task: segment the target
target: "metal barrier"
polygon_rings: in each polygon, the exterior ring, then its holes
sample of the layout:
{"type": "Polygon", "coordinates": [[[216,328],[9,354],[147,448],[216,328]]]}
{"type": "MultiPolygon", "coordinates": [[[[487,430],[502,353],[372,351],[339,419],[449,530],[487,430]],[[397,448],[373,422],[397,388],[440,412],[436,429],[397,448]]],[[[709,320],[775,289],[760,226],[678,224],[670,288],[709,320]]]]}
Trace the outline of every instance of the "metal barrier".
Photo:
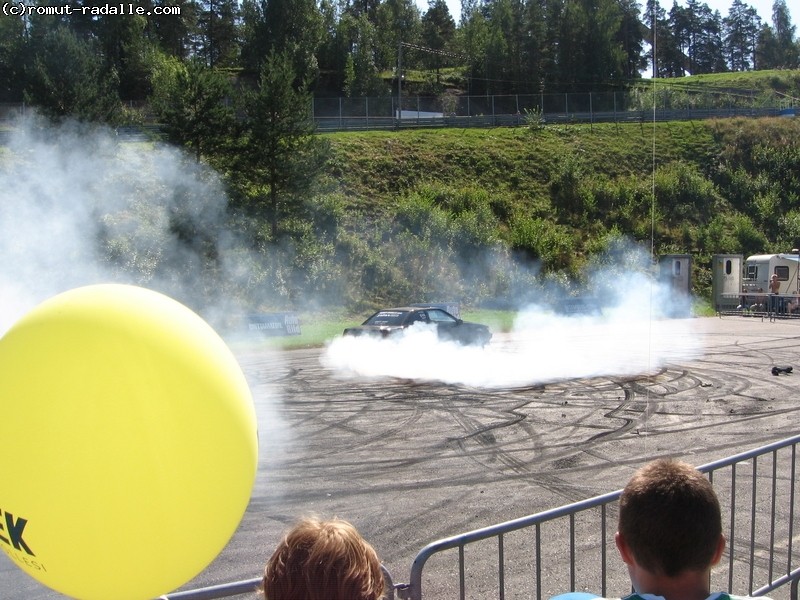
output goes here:
{"type": "MultiPolygon", "coordinates": [[[[562,592],[586,590],[606,596],[611,589],[616,596],[631,586],[623,565],[609,568],[610,557],[616,557],[614,542],[616,503],[622,491],[618,491],[433,542],[421,550],[413,561],[408,582],[389,585],[401,600],[417,600],[445,597],[452,598],[456,589],[461,600],[467,599],[467,579],[471,580],[470,597],[503,599],[507,597],[544,598],[562,592]],[[435,568],[436,584],[429,586],[426,565],[435,558],[439,561],[435,568]]],[[[698,467],[709,476],[718,494],[723,511],[723,526],[728,542],[724,557],[712,574],[711,590],[730,590],[735,593],[761,596],[788,585],[790,600],[797,600],[800,568],[794,568],[800,557],[794,543],[798,435],[698,467]]],[[[164,600],[206,600],[252,592],[257,583],[256,579],[162,596],[164,600]]]]}
{"type": "Polygon", "coordinates": [[[739,316],[767,318],[771,321],[784,318],[800,318],[800,294],[739,293],[741,294],[722,294],[724,306],[716,306],[718,316],[739,316]]]}
{"type": "MultiPolygon", "coordinates": [[[[720,498],[727,524],[725,533],[728,539],[727,557],[712,575],[712,589],[726,589],[753,595],[764,595],[800,577],[800,571],[792,568],[797,559],[793,544],[796,494],[795,485],[799,436],[791,438],[699,467],[708,474],[720,498]],[[768,462],[772,472],[765,476],[760,461],[768,462]],[[764,486],[759,479],[768,477],[769,486],[764,486]],[[749,465],[749,473],[741,473],[749,465]]],[[[465,559],[467,546],[492,539],[497,549],[495,559],[483,558],[497,564],[496,597],[502,600],[511,592],[505,566],[508,562],[506,536],[515,531],[529,531],[531,539],[517,546],[534,548],[532,571],[525,577],[517,577],[516,585],[528,585],[529,594],[541,599],[555,593],[585,589],[605,596],[610,588],[616,593],[626,589],[615,571],[615,587],[609,586],[608,556],[617,554],[612,541],[616,523],[608,518],[621,494],[621,490],[558,508],[434,542],[420,552],[413,563],[409,583],[398,588],[398,597],[410,600],[421,600],[425,595],[423,572],[426,563],[436,554],[451,550],[458,550],[458,586],[460,599],[466,598],[465,576],[468,566],[465,559]],[[545,524],[552,524],[555,531],[568,534],[561,552],[552,554],[556,564],[544,564],[543,531],[545,524]],[[582,543],[578,544],[577,517],[590,511],[597,517],[589,521],[588,532],[580,536],[582,543]],[[554,588],[554,581],[563,580],[562,589],[554,588]],[[543,584],[546,575],[549,589],[545,590],[543,584]]],[[[792,599],[796,599],[796,586],[792,585],[792,599]]]]}
{"type": "MultiPolygon", "coordinates": [[[[245,594],[252,594],[257,591],[260,587],[262,581],[261,577],[235,582],[180,592],[176,592],[161,596],[158,600],[211,600],[245,594]]],[[[386,593],[381,600],[394,600],[395,596],[394,593],[395,587],[390,573],[384,565],[381,565],[385,580],[386,593]]]]}

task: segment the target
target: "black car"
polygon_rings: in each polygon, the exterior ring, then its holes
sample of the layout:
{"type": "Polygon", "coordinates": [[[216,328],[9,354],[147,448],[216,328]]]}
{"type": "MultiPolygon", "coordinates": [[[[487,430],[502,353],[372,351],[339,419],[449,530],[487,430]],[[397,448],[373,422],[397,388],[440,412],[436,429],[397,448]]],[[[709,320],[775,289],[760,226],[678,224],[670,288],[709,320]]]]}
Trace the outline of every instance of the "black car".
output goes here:
{"type": "Polygon", "coordinates": [[[400,334],[408,328],[417,323],[422,323],[435,326],[439,339],[455,341],[462,344],[477,345],[484,345],[488,344],[492,336],[488,326],[464,321],[437,307],[401,307],[381,310],[371,316],[359,326],[344,329],[344,335],[349,336],[370,335],[378,337],[387,337],[400,334]]]}

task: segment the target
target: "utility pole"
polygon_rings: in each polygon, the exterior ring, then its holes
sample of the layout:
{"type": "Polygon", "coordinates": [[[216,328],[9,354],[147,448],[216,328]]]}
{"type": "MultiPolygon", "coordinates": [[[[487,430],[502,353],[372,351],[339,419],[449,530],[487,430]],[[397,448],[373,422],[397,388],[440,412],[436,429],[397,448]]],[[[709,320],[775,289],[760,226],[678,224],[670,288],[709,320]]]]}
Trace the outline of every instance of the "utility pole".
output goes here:
{"type": "Polygon", "coordinates": [[[398,50],[397,75],[397,94],[398,100],[397,126],[400,127],[400,120],[402,117],[402,51],[403,43],[399,41],[398,50]]]}

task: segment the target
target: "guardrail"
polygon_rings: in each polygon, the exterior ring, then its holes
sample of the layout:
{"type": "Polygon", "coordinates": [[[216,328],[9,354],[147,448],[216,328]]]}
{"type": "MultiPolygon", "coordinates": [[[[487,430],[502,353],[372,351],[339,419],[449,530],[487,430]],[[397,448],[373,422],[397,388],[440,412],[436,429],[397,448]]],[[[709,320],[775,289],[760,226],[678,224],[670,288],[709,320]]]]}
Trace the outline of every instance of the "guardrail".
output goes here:
{"type": "MultiPolygon", "coordinates": [[[[795,580],[800,574],[794,567],[799,558],[793,544],[796,494],[795,481],[799,436],[791,438],[699,467],[713,482],[728,520],[726,558],[712,577],[712,590],[726,589],[753,595],[764,595],[795,580]],[[760,460],[768,461],[772,472],[766,474],[759,468],[760,460]],[[789,455],[785,465],[779,462],[780,451],[789,455]],[[741,473],[749,465],[749,473],[741,473]]],[[[467,569],[465,554],[468,546],[492,539],[498,550],[493,560],[499,567],[497,577],[497,597],[502,600],[508,592],[504,565],[509,562],[503,539],[511,532],[530,529],[532,538],[527,544],[535,549],[530,576],[526,583],[539,599],[560,592],[584,589],[606,596],[609,588],[617,593],[625,588],[609,587],[608,557],[616,554],[613,543],[615,523],[608,515],[615,509],[621,490],[519,519],[434,542],[422,550],[414,560],[408,585],[398,589],[400,598],[411,600],[420,600],[425,596],[423,573],[426,563],[436,554],[451,550],[458,550],[458,582],[459,598],[466,598],[465,576],[467,569]],[[567,565],[566,573],[544,565],[543,526],[550,523],[568,534],[563,552],[552,556],[567,565]],[[589,523],[579,543],[577,516],[592,510],[597,514],[597,523],[589,523]],[[565,577],[562,590],[553,589],[553,578],[565,577]],[[547,591],[543,588],[545,576],[549,578],[547,591]]]]}
{"type": "MultiPolygon", "coordinates": [[[[609,568],[610,557],[616,557],[614,542],[616,503],[622,491],[618,490],[589,499],[433,542],[421,550],[412,563],[408,583],[392,584],[387,598],[418,600],[440,597],[445,589],[451,598],[457,589],[459,598],[475,597],[504,599],[508,597],[544,598],[568,591],[588,590],[606,596],[611,589],[616,596],[631,586],[622,566],[609,568]],[[432,587],[426,568],[434,557],[437,585],[432,587]],[[468,580],[482,587],[478,595],[468,587],[468,580]]],[[[712,575],[712,589],[759,596],[787,586],[790,599],[797,600],[800,554],[794,544],[797,462],[799,435],[697,467],[713,482],[723,509],[723,525],[728,542],[723,559],[712,575]]],[[[164,595],[163,600],[208,600],[253,592],[259,579],[164,595]]]]}
{"type": "Polygon", "coordinates": [[[718,316],[738,316],[767,318],[771,321],[787,318],[800,318],[800,294],[782,294],[750,293],[722,294],[722,302],[716,306],[716,312],[718,316]]]}
{"type": "MultiPolygon", "coordinates": [[[[165,595],[160,597],[159,600],[211,600],[245,594],[251,594],[260,588],[261,578],[252,578],[231,583],[208,587],[165,595]]],[[[386,594],[383,600],[393,600],[395,587],[390,573],[386,567],[382,565],[381,567],[384,575],[386,586],[386,594]]]]}

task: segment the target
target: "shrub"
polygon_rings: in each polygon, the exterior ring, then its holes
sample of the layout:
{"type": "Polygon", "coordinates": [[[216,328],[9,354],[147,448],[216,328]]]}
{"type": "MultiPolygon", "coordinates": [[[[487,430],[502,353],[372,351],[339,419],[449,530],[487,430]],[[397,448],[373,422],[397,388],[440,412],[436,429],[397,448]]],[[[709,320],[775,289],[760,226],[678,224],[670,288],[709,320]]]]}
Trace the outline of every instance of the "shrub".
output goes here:
{"type": "Polygon", "coordinates": [[[656,170],[655,179],[655,192],[658,204],[662,209],[665,216],[672,222],[679,223],[687,220],[693,223],[698,223],[707,220],[719,204],[720,197],[713,183],[700,173],[695,166],[680,162],[671,164],[656,170]]]}

